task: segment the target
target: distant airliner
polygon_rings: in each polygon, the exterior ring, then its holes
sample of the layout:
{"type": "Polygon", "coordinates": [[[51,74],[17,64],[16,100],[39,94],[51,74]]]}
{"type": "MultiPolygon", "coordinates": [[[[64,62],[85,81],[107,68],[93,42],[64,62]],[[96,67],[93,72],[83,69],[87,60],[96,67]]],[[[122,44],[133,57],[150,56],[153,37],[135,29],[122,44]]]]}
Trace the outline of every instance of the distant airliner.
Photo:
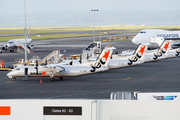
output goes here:
{"type": "MultiPolygon", "coordinates": [[[[12,39],[8,41],[6,45],[3,45],[3,47],[1,47],[1,52],[3,52],[9,49],[10,49],[10,52],[14,52],[14,49],[19,49],[17,48],[22,49],[22,48],[25,49],[25,38],[20,38],[22,39],[12,39]]],[[[30,34],[31,30],[29,26],[29,30],[28,35],[26,39],[27,43],[27,47],[26,45],[27,49],[28,53],[29,52],[33,49],[33,45],[31,44],[32,40],[30,37],[30,34]]]]}
{"type": "Polygon", "coordinates": [[[180,31],[171,31],[156,29],[145,29],[141,31],[139,31],[141,32],[137,34],[132,40],[133,43],[138,45],[138,44],[142,43],[140,44],[148,45],[148,49],[155,49],[160,47],[164,40],[173,40],[173,44],[172,42],[171,46],[172,48],[176,48],[180,47],[180,41],[178,42],[174,42],[175,41],[180,40],[180,35],[180,31]]]}

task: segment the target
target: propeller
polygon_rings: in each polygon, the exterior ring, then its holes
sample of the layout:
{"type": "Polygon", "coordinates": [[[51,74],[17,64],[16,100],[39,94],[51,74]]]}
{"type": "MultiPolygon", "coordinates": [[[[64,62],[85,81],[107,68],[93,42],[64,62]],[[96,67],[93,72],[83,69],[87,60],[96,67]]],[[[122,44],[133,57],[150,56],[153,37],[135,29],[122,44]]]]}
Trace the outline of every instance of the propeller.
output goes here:
{"type": "Polygon", "coordinates": [[[38,75],[38,60],[36,60],[36,68],[35,66],[36,72],[37,77],[38,75]]]}
{"type": "Polygon", "coordinates": [[[80,55],[80,61],[79,61],[81,65],[82,61],[82,55],[80,55]]]}

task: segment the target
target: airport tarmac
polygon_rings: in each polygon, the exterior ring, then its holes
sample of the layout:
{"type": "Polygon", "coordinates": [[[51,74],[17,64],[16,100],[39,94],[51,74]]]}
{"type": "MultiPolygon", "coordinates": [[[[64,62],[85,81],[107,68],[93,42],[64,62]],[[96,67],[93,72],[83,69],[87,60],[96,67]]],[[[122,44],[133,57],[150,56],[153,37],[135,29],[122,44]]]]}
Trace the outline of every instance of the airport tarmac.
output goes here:
{"type": "MultiPolygon", "coordinates": [[[[56,79],[57,80],[51,83],[50,78],[43,78],[42,84],[40,84],[40,78],[30,78],[27,80],[23,80],[23,78],[17,78],[17,81],[13,81],[5,75],[9,72],[7,71],[0,71],[0,99],[54,99],[110,99],[110,93],[116,91],[129,91],[152,92],[180,92],[180,75],[179,77],[180,58],[178,57],[176,58],[166,59],[134,66],[118,69],[110,70],[105,72],[76,77],[66,77],[62,80],[56,79]]],[[[45,42],[53,41],[60,44],[61,46],[51,47],[47,47],[43,46],[34,48],[34,52],[28,54],[28,59],[32,58],[32,56],[38,56],[42,59],[44,57],[54,50],[60,50],[62,51],[66,50],[65,54],[68,56],[71,54],[79,54],[86,47],[82,46],[70,46],[72,47],[62,46],[63,45],[87,45],[92,43],[92,37],[79,37],[75,38],[58,39],[46,40],[41,40],[45,42]]],[[[137,47],[130,41],[114,41],[110,44],[118,49],[116,50],[120,51],[129,49],[132,50],[137,47]]],[[[4,59],[7,64],[13,63],[15,59],[24,58],[24,53],[4,53],[0,55],[0,59],[4,59]]],[[[102,45],[104,46],[108,46],[110,42],[103,42],[102,45]]]]}

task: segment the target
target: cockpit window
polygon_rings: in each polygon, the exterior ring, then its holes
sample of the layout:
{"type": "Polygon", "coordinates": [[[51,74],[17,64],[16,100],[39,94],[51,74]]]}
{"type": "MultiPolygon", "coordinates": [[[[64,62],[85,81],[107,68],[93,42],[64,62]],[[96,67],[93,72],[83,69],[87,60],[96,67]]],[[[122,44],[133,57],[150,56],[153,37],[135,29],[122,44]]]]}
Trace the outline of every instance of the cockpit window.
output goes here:
{"type": "Polygon", "coordinates": [[[20,68],[16,68],[15,70],[20,70],[20,68]]]}
{"type": "Polygon", "coordinates": [[[9,42],[7,43],[12,44],[14,42],[9,42]]]}
{"type": "Polygon", "coordinates": [[[147,33],[145,31],[141,31],[140,33],[147,33]]]}

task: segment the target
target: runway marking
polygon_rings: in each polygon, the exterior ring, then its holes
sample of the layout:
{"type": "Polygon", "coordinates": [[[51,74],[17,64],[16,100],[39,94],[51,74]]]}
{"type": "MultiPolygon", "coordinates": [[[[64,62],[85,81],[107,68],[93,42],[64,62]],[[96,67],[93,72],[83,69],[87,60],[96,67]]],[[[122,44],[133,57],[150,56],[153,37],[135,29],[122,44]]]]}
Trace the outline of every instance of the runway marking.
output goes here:
{"type": "Polygon", "coordinates": [[[6,81],[6,83],[17,83],[14,81],[6,81]]]}
{"type": "Polygon", "coordinates": [[[125,78],[127,79],[123,79],[123,81],[126,81],[132,78],[130,77],[125,78]]]}

